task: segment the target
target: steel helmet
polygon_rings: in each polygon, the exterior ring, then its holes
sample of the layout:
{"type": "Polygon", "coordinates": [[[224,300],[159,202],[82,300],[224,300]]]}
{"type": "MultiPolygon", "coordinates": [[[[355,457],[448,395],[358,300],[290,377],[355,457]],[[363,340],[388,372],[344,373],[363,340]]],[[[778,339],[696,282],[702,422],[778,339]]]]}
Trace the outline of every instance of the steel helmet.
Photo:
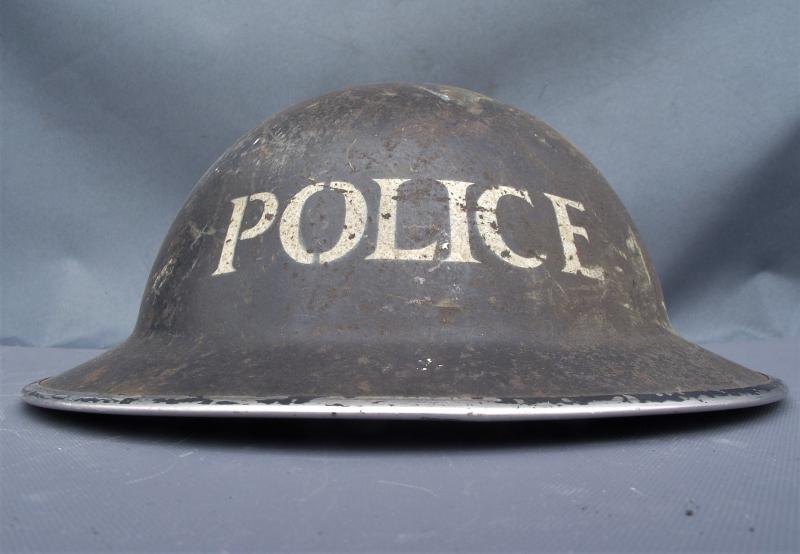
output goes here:
{"type": "Polygon", "coordinates": [[[669,324],[657,277],[629,215],[597,169],[556,131],[524,112],[462,88],[435,85],[385,84],[350,88],[299,104],[265,121],[227,150],[200,180],[169,231],[151,272],[134,332],[126,342],[73,369],[27,386],[22,393],[28,403],[49,408],[107,413],[242,416],[310,416],[531,419],[652,414],[747,407],[780,400],[786,391],[780,381],[730,362],[678,337],[669,324]]]}

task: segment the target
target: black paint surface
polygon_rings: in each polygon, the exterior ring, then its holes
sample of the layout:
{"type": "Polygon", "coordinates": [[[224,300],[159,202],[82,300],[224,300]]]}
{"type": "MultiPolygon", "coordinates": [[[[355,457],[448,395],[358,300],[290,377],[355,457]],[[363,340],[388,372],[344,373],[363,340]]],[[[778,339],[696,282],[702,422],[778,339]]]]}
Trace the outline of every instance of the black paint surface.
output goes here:
{"type": "MultiPolygon", "coordinates": [[[[573,146],[545,124],[520,111],[466,90],[430,85],[378,85],[348,89],[308,101],[268,119],[231,147],[201,179],[164,241],[146,289],[136,329],[129,341],[99,358],[47,381],[50,388],[89,395],[270,397],[353,396],[420,396],[528,398],[696,392],[757,387],[768,383],[768,377],[725,360],[677,337],[668,323],[657,278],[628,214],[602,176],[573,146]],[[370,214],[362,239],[347,255],[330,263],[303,265],[292,260],[280,246],[278,222],[290,198],[312,182],[349,181],[364,194],[370,214]],[[215,275],[232,208],[231,199],[268,190],[280,201],[276,222],[265,234],[238,244],[234,273],[215,275]],[[373,179],[402,178],[411,180],[398,193],[398,246],[411,249],[437,241],[437,254],[433,261],[389,261],[365,259],[375,249],[379,193],[373,179]],[[515,253],[548,257],[538,268],[516,268],[488,249],[476,231],[476,195],[500,184],[528,191],[533,207],[518,199],[499,203],[496,216],[501,234],[515,253]],[[474,263],[447,263],[448,205],[442,179],[472,182],[466,202],[474,263]],[[569,209],[571,222],[586,229],[589,239],[574,237],[582,265],[602,267],[604,280],[564,272],[563,247],[553,209],[544,192],[581,202],[586,210],[569,209]]],[[[312,252],[328,251],[343,232],[341,194],[322,191],[304,209],[301,230],[312,252]]],[[[246,211],[244,229],[255,224],[261,212],[246,211]]]]}

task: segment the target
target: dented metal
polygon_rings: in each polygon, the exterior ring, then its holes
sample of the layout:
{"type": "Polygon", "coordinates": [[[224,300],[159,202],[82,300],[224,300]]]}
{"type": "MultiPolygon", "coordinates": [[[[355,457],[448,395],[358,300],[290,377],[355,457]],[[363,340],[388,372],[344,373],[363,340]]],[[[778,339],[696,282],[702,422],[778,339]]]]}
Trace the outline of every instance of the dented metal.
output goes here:
{"type": "Polygon", "coordinates": [[[657,277],[625,208],[596,169],[567,141],[533,116],[454,86],[389,84],[350,88],[306,102],[268,119],[231,147],[203,176],[171,228],[154,265],[133,335],[122,345],[63,374],[25,387],[23,398],[33,405],[79,411],[157,415],[534,419],[636,415],[745,407],[777,401],[785,392],[780,382],[714,355],[676,336],[669,323],[657,277]]]}

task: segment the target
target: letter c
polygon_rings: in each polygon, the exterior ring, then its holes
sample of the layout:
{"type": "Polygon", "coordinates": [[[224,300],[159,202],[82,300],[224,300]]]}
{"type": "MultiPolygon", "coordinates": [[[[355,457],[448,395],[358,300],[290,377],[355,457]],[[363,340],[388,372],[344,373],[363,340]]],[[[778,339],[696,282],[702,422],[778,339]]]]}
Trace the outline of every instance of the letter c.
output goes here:
{"type": "Polygon", "coordinates": [[[505,196],[510,196],[522,199],[531,206],[534,206],[527,191],[505,186],[498,186],[484,191],[478,198],[477,203],[479,211],[476,218],[479,234],[489,249],[506,263],[521,268],[534,268],[541,265],[544,255],[528,257],[522,256],[512,251],[501,235],[498,225],[496,211],[500,199],[505,196]]]}

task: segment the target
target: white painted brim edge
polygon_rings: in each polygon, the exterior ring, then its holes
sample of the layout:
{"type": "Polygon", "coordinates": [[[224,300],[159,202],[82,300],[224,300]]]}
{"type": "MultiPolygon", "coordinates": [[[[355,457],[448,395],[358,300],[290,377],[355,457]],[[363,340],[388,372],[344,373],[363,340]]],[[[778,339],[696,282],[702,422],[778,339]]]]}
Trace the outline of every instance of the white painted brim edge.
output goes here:
{"type": "Polygon", "coordinates": [[[448,398],[384,397],[320,397],[298,398],[283,397],[261,398],[235,397],[161,397],[108,395],[62,391],[47,388],[39,381],[27,385],[22,392],[23,401],[38,407],[78,412],[149,416],[304,418],[397,419],[486,420],[498,421],[570,419],[654,415],[726,410],[753,407],[777,402],[786,396],[786,388],[780,380],[773,378],[761,385],[735,389],[688,392],[637,394],[626,394],[564,398],[448,398]]]}

